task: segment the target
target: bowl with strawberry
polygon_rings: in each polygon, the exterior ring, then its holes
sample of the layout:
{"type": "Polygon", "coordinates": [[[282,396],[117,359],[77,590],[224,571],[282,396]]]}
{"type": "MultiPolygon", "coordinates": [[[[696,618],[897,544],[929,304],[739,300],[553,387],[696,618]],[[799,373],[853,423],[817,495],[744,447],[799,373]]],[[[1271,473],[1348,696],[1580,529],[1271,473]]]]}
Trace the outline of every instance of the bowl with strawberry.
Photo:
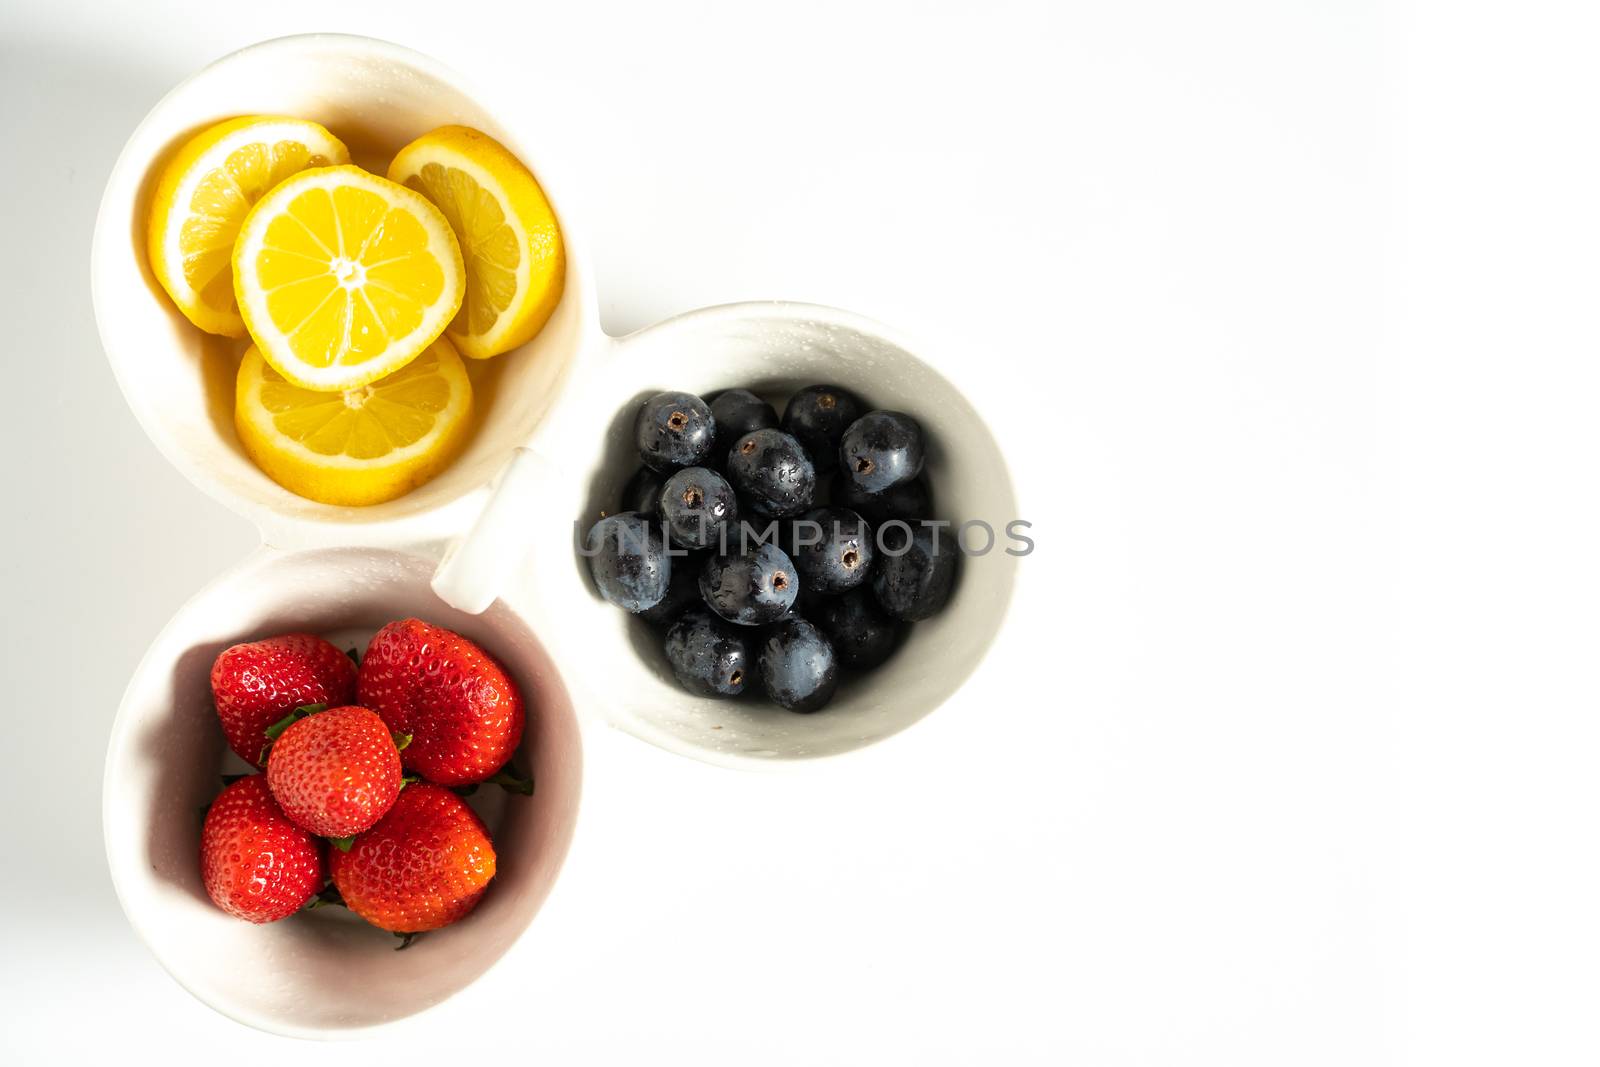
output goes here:
{"type": "Polygon", "coordinates": [[[580,738],[571,699],[550,655],[517,611],[503,603],[474,616],[449,609],[428,587],[435,561],[402,550],[323,548],[286,552],[266,548],[193,598],[155,641],[128,687],[110,740],[104,794],[106,849],[116,889],[131,922],[173,977],[219,1011],[251,1026],[296,1036],[331,1037],[369,1030],[427,1010],[475,981],[523,935],[554,884],[574,829],[581,776],[580,738]]]}

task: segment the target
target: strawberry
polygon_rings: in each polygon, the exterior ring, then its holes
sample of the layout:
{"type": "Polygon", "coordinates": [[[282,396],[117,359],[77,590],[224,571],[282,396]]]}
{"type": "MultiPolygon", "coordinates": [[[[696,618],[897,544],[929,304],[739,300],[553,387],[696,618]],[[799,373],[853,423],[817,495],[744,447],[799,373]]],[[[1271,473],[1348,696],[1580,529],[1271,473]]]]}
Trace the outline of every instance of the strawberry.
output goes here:
{"type": "Polygon", "coordinates": [[[455,633],[412,618],[388,624],[373,637],[359,670],[358,703],[377,712],[392,732],[413,737],[402,753],[403,766],[431,781],[452,787],[485,781],[510,760],[522,738],[525,720],[522,698],[504,669],[477,645],[455,633]]]}
{"type": "Polygon", "coordinates": [[[295,912],[323,887],[324,877],[321,842],[288,819],[271,795],[265,774],[259,773],[233,782],[216,798],[206,814],[201,836],[200,859],[203,882],[213,901],[227,913],[254,923],[274,922],[295,912]]]}
{"type": "Polygon", "coordinates": [[[306,633],[295,633],[232,646],[218,656],[212,667],[211,681],[216,710],[229,746],[242,758],[258,768],[264,765],[263,752],[268,740],[265,730],[300,706],[315,704],[342,705],[354,703],[356,668],[347,655],[322,638],[306,633]]]}
{"type": "Polygon", "coordinates": [[[401,790],[401,758],[396,743],[380,717],[365,707],[347,706],[321,711],[291,723],[272,743],[265,773],[273,796],[291,820],[313,834],[342,839],[368,829],[386,813],[401,790]]]}
{"type": "Polygon", "coordinates": [[[334,883],[348,908],[376,927],[398,933],[415,933],[442,927],[462,918],[474,908],[495,873],[496,858],[491,840],[480,818],[452,791],[426,782],[407,786],[384,817],[373,828],[357,836],[348,852],[330,852],[330,868],[334,883]]]}

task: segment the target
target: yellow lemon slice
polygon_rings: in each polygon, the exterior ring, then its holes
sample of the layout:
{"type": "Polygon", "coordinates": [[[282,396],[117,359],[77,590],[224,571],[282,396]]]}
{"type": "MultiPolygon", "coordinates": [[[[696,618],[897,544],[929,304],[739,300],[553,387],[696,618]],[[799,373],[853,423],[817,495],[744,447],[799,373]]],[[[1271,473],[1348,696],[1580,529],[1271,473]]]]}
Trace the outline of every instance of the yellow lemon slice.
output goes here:
{"type": "Polygon", "coordinates": [[[466,269],[466,297],[447,334],[464,356],[487,359],[524,344],[540,331],[561,299],[567,267],[560,228],[541,187],[528,169],[497,141],[478,131],[459,126],[444,126],[405,146],[390,164],[388,178],[422,194],[444,213],[461,247],[466,269]]]}
{"type": "Polygon", "coordinates": [[[298,119],[269,116],[247,116],[214,125],[184,144],[162,171],[153,196],[147,235],[148,257],[156,277],[183,314],[202,331],[241,338],[247,330],[236,305],[231,266],[233,248],[240,226],[254,204],[269,190],[289,176],[305,169],[349,162],[348,149],[321,125],[298,119]]]}
{"type": "Polygon", "coordinates": [[[235,423],[245,450],[263,471],[291,492],[322,503],[350,506],[372,505],[394,499],[431,479],[456,455],[466,438],[472,402],[472,388],[462,360],[447,340],[440,338],[395,374],[342,393],[306,390],[287,381],[268,364],[254,345],[245,354],[237,377],[235,423]]]}
{"type": "Polygon", "coordinates": [[[351,165],[301,171],[263,196],[243,222],[233,253],[235,292],[243,319],[262,356],[288,381],[309,390],[336,392],[351,390],[391,374],[421,354],[439,336],[461,305],[464,286],[461,254],[445,217],[421,195],[351,165]]]}

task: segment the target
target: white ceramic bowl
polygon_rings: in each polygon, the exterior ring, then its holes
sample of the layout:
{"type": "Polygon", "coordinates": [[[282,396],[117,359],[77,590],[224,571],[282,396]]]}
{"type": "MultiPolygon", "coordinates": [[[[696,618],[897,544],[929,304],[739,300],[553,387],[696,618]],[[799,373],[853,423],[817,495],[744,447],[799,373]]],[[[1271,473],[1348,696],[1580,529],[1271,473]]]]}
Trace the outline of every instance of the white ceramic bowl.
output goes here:
{"type": "MultiPolygon", "coordinates": [[[[772,302],[729,305],[692,312],[610,343],[591,355],[561,404],[512,467],[473,531],[442,566],[434,587],[446,600],[473,611],[506,596],[551,643],[585,709],[669,750],[723,765],[747,766],[839,755],[880,741],[916,723],[960,688],[999,633],[1015,583],[1018,557],[1007,553],[1006,526],[1020,515],[1004,457],[984,421],[949,380],[913,354],[912,344],[872,320],[824,306],[772,302]],[[776,400],[818,382],[841,385],[875,407],[907,411],[920,420],[929,439],[926,472],[938,517],[958,525],[979,520],[992,527],[997,541],[987,554],[964,556],[954,596],[942,614],[913,626],[906,642],[886,664],[869,674],[845,680],[828,709],[813,715],[791,714],[763,701],[703,699],[681,690],[669,673],[654,630],[599,598],[574,542],[602,512],[616,512],[621,488],[640,463],[632,443],[632,420],[641,400],[666,389],[703,393],[742,386],[776,400]]],[[[981,527],[967,534],[976,548],[984,542],[981,527]]]]}
{"type": "Polygon", "coordinates": [[[401,552],[348,547],[283,553],[265,548],[191,599],[159,636],[130,681],[110,739],[103,793],[104,840],[113,882],[131,923],[165,968],[198,998],[236,1020],[265,1030],[300,1037],[344,1037],[417,1013],[446,999],[480,977],[527,928],[553,885],[573,835],[581,782],[581,745],[572,702],[551,657],[521,619],[501,604],[480,615],[461,614],[440,603],[428,587],[435,561],[401,552]],[[493,787],[481,788],[471,801],[486,817],[497,852],[497,873],[480,905],[465,920],[421,937],[405,952],[396,952],[394,939],[340,908],[327,908],[258,927],[218,910],[203,889],[198,859],[200,812],[221,790],[220,773],[235,758],[227,751],[212,704],[208,673],[217,654],[232,643],[302,629],[361,643],[386,622],[414,615],[461,632],[495,655],[517,681],[530,713],[518,764],[536,777],[533,797],[510,796],[493,787]]]}
{"type": "Polygon", "coordinates": [[[258,524],[269,543],[281,545],[351,542],[396,544],[455,533],[482,507],[482,489],[560,395],[561,386],[586,343],[599,336],[597,311],[581,241],[569,222],[559,179],[509,125],[485,108],[461,77],[422,54],[386,42],[341,35],[310,35],[267,41],[220,59],[172,90],[135,130],[113,169],[101,204],[91,259],[91,282],[100,336],[124,394],[144,429],[168,459],[205,493],[258,524]],[[356,161],[382,173],[398,148],[441,124],[460,123],[486,131],[500,140],[535,172],[561,219],[568,263],[563,299],[540,334],[520,349],[490,361],[469,360],[480,423],[461,457],[436,479],[398,500],[367,508],[334,507],[300,498],[272,482],[243,453],[233,426],[234,381],[244,341],[203,334],[175,310],[149,269],[144,237],[150,197],[164,159],[195,133],[225,118],[254,113],[289,115],[319,121],[347,143],[356,161]]]}

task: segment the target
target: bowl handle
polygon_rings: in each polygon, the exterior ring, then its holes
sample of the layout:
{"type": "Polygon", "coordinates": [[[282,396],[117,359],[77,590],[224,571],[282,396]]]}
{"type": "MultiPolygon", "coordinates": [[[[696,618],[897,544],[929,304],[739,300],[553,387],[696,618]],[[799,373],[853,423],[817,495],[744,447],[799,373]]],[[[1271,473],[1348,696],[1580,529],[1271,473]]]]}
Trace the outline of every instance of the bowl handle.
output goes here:
{"type": "Polygon", "coordinates": [[[483,612],[494,602],[531,546],[529,533],[537,519],[538,502],[536,492],[542,460],[527,447],[519,447],[513,452],[487,502],[468,532],[446,551],[430,583],[435,594],[452,607],[475,615],[483,612]]]}

